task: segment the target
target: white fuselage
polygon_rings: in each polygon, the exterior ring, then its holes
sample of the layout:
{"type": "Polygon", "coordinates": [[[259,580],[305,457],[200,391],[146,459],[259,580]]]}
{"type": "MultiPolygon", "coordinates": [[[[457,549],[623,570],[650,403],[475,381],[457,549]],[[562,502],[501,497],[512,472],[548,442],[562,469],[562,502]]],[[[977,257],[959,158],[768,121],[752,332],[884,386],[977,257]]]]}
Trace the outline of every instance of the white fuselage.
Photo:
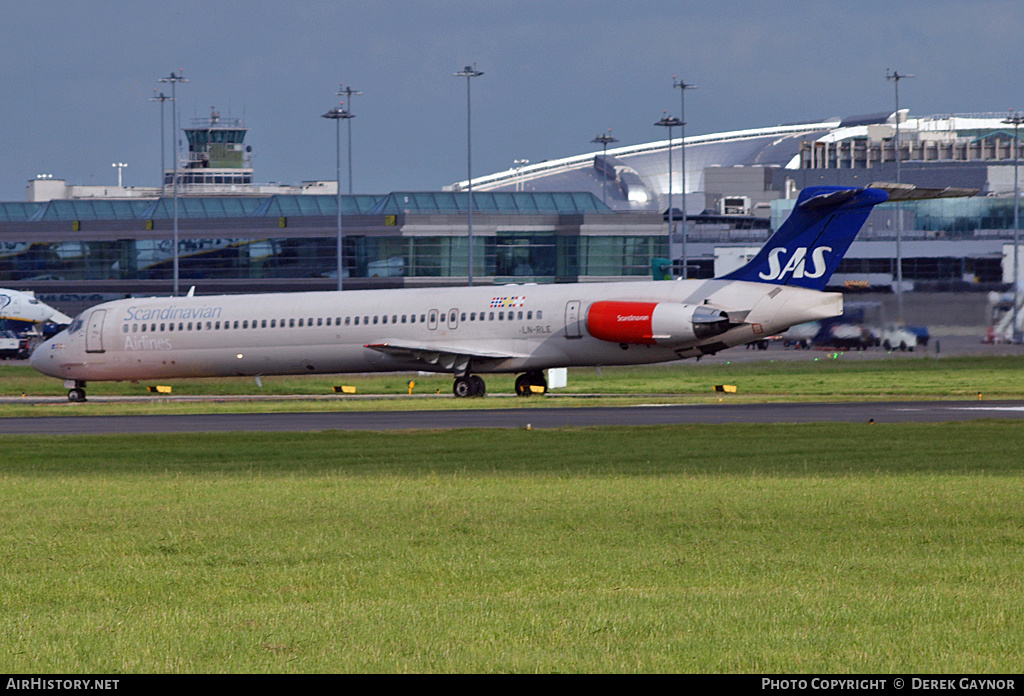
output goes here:
{"type": "Polygon", "coordinates": [[[648,281],[639,282],[493,286],[130,299],[104,303],[83,312],[69,328],[37,348],[31,364],[45,374],[73,381],[120,380],[214,376],[330,373],[417,370],[484,373],[536,371],[554,367],[652,363],[702,355],[775,334],[792,325],[842,314],[842,295],[786,286],[724,280],[648,281]],[[639,307],[646,303],[710,307],[739,317],[729,328],[711,337],[675,339],[670,331],[642,343],[595,338],[588,324],[588,314],[595,301],[639,307]]]}

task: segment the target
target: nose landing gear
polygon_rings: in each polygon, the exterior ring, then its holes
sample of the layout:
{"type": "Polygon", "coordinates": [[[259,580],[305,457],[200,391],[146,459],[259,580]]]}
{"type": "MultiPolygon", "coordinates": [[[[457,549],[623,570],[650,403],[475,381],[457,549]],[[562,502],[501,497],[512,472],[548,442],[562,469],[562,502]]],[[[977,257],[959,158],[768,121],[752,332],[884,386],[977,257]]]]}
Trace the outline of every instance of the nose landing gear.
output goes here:
{"type": "Polygon", "coordinates": [[[68,392],[68,400],[71,402],[84,402],[87,400],[85,391],[86,381],[74,380],[65,383],[65,386],[70,388],[68,392]]]}

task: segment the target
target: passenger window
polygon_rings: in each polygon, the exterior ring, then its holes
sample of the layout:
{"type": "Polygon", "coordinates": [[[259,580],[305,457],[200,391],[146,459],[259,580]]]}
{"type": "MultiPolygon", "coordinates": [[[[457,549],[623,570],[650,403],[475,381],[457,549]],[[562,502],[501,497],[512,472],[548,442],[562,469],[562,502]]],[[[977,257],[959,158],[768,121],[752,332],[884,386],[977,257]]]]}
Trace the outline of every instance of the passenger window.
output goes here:
{"type": "Polygon", "coordinates": [[[498,319],[500,320],[504,320],[504,313],[503,311],[498,313],[498,319]]]}
{"type": "Polygon", "coordinates": [[[169,324],[168,325],[168,330],[172,332],[174,331],[174,325],[175,324],[171,323],[169,324]]]}
{"type": "Polygon", "coordinates": [[[524,312],[520,311],[518,313],[518,319],[521,320],[523,319],[523,313],[524,312]]]}
{"type": "Polygon", "coordinates": [[[426,321],[426,316],[425,314],[421,314],[420,317],[420,322],[422,323],[426,321]]]}
{"type": "Polygon", "coordinates": [[[410,323],[416,323],[416,316],[417,315],[414,314],[410,315],[410,323]]]}
{"type": "Polygon", "coordinates": [[[272,328],[276,328],[276,319],[272,319],[270,322],[271,329],[272,328]]]}
{"type": "Polygon", "coordinates": [[[248,320],[244,320],[242,323],[242,327],[243,329],[247,329],[249,324],[248,320]]]}
{"type": "Polygon", "coordinates": [[[138,324],[133,324],[132,327],[132,333],[137,333],[138,331],[138,324]]]}
{"type": "MultiPolygon", "coordinates": [[[[350,317],[346,317],[345,320],[345,325],[348,326],[350,325],[350,317]]],[[[356,323],[358,324],[358,316],[356,319],[356,323]]]]}
{"type": "Polygon", "coordinates": [[[261,319],[261,328],[267,328],[267,320],[263,319],[262,321],[261,319]]]}
{"type": "Polygon", "coordinates": [[[533,316],[532,317],[533,313],[532,311],[528,311],[527,314],[527,320],[532,320],[533,316]]]}
{"type": "Polygon", "coordinates": [[[236,319],[233,323],[233,327],[234,329],[238,329],[239,327],[239,321],[237,320],[236,319]]]}
{"type": "Polygon", "coordinates": [[[326,319],[326,325],[329,326],[331,325],[331,319],[332,318],[328,317],[326,319]]]}
{"type": "Polygon", "coordinates": [[[387,324],[388,323],[388,319],[387,315],[384,315],[382,318],[382,322],[383,324],[387,324]]]}
{"type": "Polygon", "coordinates": [[[142,324],[141,327],[141,332],[144,333],[147,331],[147,324],[142,324]]]}
{"type": "Polygon", "coordinates": [[[543,311],[539,310],[537,312],[537,318],[538,320],[542,319],[542,312],[543,311]]]}
{"type": "Polygon", "coordinates": [[[392,318],[392,324],[397,323],[398,320],[397,315],[393,315],[392,318]]]}
{"type": "Polygon", "coordinates": [[[289,328],[294,328],[295,326],[295,320],[296,319],[292,318],[290,319],[289,320],[289,328]]]}
{"type": "Polygon", "coordinates": [[[489,320],[493,321],[495,317],[494,312],[490,312],[489,315],[489,320]]]}
{"type": "Polygon", "coordinates": [[[165,325],[166,324],[162,323],[160,325],[160,330],[162,333],[165,329],[165,325]]]}
{"type": "Polygon", "coordinates": [[[464,313],[461,313],[460,320],[464,322],[465,320],[466,322],[466,313],[462,312],[464,313]]]}
{"type": "Polygon", "coordinates": [[[375,326],[378,322],[378,316],[375,315],[373,318],[373,323],[375,326]]]}

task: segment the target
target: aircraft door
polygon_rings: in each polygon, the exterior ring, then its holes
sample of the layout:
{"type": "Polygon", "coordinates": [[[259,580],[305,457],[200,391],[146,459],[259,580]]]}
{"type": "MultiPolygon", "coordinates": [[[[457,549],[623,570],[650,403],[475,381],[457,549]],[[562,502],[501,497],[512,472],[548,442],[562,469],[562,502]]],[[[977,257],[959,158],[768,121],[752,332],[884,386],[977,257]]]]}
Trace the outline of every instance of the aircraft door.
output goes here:
{"type": "Polygon", "coordinates": [[[457,309],[454,308],[449,310],[448,315],[448,327],[453,330],[458,328],[459,314],[457,309]]]}
{"type": "Polygon", "coordinates": [[[573,339],[582,337],[580,322],[580,315],[581,301],[577,300],[567,302],[565,313],[566,333],[566,338],[573,339]]]}
{"type": "Polygon", "coordinates": [[[438,325],[438,321],[439,311],[436,309],[431,309],[428,314],[428,330],[436,330],[438,325]]]}
{"type": "Polygon", "coordinates": [[[100,353],[104,352],[102,338],[104,319],[105,321],[106,310],[99,309],[92,312],[89,318],[85,334],[86,352],[93,353],[100,353]]]}

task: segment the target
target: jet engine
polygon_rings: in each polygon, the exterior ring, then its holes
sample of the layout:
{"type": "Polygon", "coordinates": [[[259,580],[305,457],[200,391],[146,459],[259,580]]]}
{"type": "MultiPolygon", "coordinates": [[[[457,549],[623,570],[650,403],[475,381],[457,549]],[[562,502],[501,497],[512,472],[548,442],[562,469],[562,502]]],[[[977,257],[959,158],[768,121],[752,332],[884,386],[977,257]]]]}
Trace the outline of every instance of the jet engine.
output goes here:
{"type": "Polygon", "coordinates": [[[588,311],[586,322],[589,333],[596,338],[618,344],[675,345],[708,338],[725,332],[731,325],[729,317],[725,311],[704,306],[667,302],[656,303],[648,302],[600,301],[592,304],[588,311]]]}

